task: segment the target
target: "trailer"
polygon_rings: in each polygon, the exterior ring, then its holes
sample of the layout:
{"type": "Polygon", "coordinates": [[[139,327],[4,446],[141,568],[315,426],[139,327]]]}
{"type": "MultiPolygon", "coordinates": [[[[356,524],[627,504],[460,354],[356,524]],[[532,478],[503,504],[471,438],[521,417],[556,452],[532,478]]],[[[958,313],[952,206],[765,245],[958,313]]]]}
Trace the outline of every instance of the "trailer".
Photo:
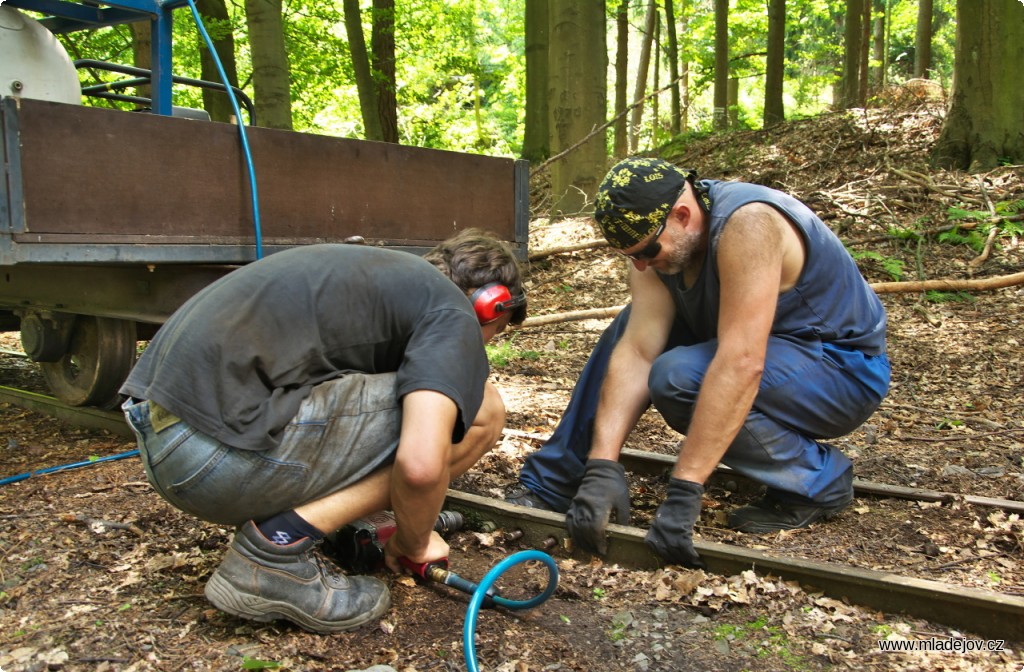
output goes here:
{"type": "Polygon", "coordinates": [[[177,115],[172,99],[175,78],[170,73],[170,21],[176,4],[144,0],[118,0],[100,5],[49,0],[9,0],[0,7],[0,125],[4,170],[0,186],[0,329],[20,332],[25,352],[38,363],[54,395],[68,404],[107,407],[117,401],[117,390],[134,363],[138,341],[147,339],[184,301],[211,282],[243,264],[294,245],[359,240],[420,254],[459,230],[476,226],[493,231],[525,260],[528,240],[528,165],[526,161],[254,127],[238,126],[177,115]],[[144,79],[152,86],[151,114],[90,107],[36,92],[42,88],[5,70],[3,44],[11,25],[23,20],[52,34],[132,21],[151,21],[154,69],[144,79]]]}

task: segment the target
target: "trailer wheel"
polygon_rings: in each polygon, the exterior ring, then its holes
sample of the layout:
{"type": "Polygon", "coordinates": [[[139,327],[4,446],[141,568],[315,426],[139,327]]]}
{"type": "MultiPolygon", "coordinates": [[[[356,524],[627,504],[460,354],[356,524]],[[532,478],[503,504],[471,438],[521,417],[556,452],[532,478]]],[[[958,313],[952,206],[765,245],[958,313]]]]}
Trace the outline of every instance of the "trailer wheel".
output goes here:
{"type": "Polygon", "coordinates": [[[75,406],[94,406],[102,408],[113,408],[118,400],[118,390],[134,364],[136,351],[136,329],[134,321],[79,315],[75,320],[65,354],[58,360],[51,362],[40,362],[43,375],[54,395],[63,402],[75,406]]]}

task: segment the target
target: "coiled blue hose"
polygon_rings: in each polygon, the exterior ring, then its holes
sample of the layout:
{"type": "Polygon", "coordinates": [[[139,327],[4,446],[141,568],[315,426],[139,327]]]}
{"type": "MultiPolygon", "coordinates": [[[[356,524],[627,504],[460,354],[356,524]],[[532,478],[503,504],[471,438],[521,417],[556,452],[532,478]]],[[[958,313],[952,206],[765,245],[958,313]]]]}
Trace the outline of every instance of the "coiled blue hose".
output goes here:
{"type": "Polygon", "coordinates": [[[532,608],[544,602],[555,592],[558,582],[558,568],[553,558],[548,554],[535,550],[525,550],[509,556],[497,564],[484,576],[470,600],[464,624],[463,633],[464,656],[466,660],[468,672],[478,672],[474,639],[477,621],[482,603],[488,596],[496,604],[514,610],[520,610],[532,608]],[[549,581],[544,591],[531,599],[518,601],[487,594],[500,576],[514,566],[532,560],[538,560],[545,564],[549,572],[549,581]]]}

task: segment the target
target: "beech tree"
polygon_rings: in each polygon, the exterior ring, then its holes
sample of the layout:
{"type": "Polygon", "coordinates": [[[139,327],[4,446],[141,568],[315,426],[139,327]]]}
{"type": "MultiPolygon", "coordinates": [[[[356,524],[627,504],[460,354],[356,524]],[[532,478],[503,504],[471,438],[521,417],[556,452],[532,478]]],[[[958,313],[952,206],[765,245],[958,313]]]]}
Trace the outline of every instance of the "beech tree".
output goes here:
{"type": "Polygon", "coordinates": [[[931,53],[933,6],[932,0],[919,0],[916,37],[915,41],[914,76],[918,78],[928,78],[931,65],[931,53]]]}
{"type": "Polygon", "coordinates": [[[1017,68],[1008,65],[1024,63],[1024,9],[1019,0],[957,0],[957,30],[953,89],[949,109],[932,155],[932,162],[939,167],[966,169],[975,172],[990,169],[1003,162],[1024,163],[1024,88],[1020,84],[1017,68]]]}
{"type": "Polygon", "coordinates": [[[727,128],[728,122],[727,110],[728,106],[729,61],[729,0],[714,0],[715,30],[715,46],[714,89],[713,96],[714,100],[713,119],[714,128],[719,130],[727,128]]]}
{"type": "Polygon", "coordinates": [[[384,142],[399,143],[396,86],[395,25],[395,0],[373,0],[372,28],[371,33],[371,67],[374,77],[379,118],[384,142]]]}
{"type": "Polygon", "coordinates": [[[258,110],[259,125],[271,128],[292,130],[290,83],[290,67],[285,45],[281,0],[245,0],[245,8],[251,49],[254,102],[258,110]]]}
{"type": "Polygon", "coordinates": [[[593,201],[598,186],[606,171],[607,151],[604,128],[607,118],[607,52],[605,46],[605,4],[587,0],[550,0],[550,74],[549,103],[553,155],[565,154],[551,165],[551,180],[555,214],[576,214],[585,210],[593,201]]]}
{"type": "Polygon", "coordinates": [[[635,153],[638,147],[638,142],[644,107],[643,101],[647,88],[647,79],[651,61],[651,56],[658,13],[657,0],[649,0],[646,10],[640,55],[635,82],[633,101],[634,106],[630,112],[631,119],[629,125],[629,153],[635,153]]]}
{"type": "Polygon", "coordinates": [[[346,30],[360,105],[359,104],[366,140],[383,141],[384,137],[380,119],[377,97],[377,88],[373,81],[373,76],[363,31],[362,20],[358,0],[344,0],[343,6],[346,30]]]}
{"type": "Polygon", "coordinates": [[[613,153],[615,157],[621,159],[626,157],[629,152],[629,120],[626,112],[628,105],[628,83],[629,79],[628,64],[629,42],[629,0],[621,0],[616,10],[616,48],[614,90],[615,101],[614,105],[615,121],[613,125],[613,153]]]}
{"type": "Polygon", "coordinates": [[[522,157],[531,161],[542,161],[550,156],[550,144],[548,120],[548,98],[549,18],[547,0],[525,0],[525,60],[526,64],[524,133],[522,157]]]}
{"type": "Polygon", "coordinates": [[[843,71],[842,76],[842,100],[841,107],[847,109],[864,105],[860,98],[860,70],[863,10],[864,0],[846,0],[843,71]]]}
{"type": "Polygon", "coordinates": [[[768,7],[769,27],[767,42],[766,72],[765,81],[765,101],[763,117],[764,126],[770,126],[784,120],[783,86],[784,80],[785,44],[786,0],[770,0],[768,7]]]}
{"type": "MultiPolygon", "coordinates": [[[[230,16],[224,0],[198,0],[196,4],[212,41],[218,58],[225,71],[230,85],[238,87],[238,80],[234,48],[234,36],[231,26],[230,16]]],[[[203,89],[204,109],[209,113],[212,120],[226,122],[234,116],[234,110],[226,94],[215,90],[203,89]]],[[[201,79],[221,83],[221,78],[213,57],[203,39],[197,36],[201,65],[201,79]]],[[[244,124],[250,120],[244,119],[239,122],[244,124]]]]}

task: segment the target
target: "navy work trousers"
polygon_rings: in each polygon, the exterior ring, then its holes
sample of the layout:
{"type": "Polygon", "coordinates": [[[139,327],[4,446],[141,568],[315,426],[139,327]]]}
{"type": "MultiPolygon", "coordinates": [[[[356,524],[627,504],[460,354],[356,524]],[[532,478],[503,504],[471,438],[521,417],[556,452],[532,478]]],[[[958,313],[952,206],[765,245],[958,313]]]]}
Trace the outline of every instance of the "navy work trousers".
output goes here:
{"type": "MultiPolygon", "coordinates": [[[[812,502],[825,504],[848,495],[850,460],[836,447],[822,441],[852,432],[873,414],[888,391],[891,367],[886,355],[868,356],[861,352],[818,342],[773,336],[769,338],[765,368],[756,399],[744,425],[721,461],[740,473],[769,487],[776,495],[799,503],[812,502]]],[[[552,436],[541,449],[527,457],[519,478],[522,482],[556,511],[566,511],[581,481],[590,446],[601,387],[613,349],[625,330],[630,311],[628,305],[603,333],[576,383],[569,403],[552,436]]],[[[716,351],[717,340],[691,345],[679,345],[674,333],[665,352],[655,360],[648,380],[651,400],[670,427],[683,434],[687,431],[703,378],[716,351]]]]}

